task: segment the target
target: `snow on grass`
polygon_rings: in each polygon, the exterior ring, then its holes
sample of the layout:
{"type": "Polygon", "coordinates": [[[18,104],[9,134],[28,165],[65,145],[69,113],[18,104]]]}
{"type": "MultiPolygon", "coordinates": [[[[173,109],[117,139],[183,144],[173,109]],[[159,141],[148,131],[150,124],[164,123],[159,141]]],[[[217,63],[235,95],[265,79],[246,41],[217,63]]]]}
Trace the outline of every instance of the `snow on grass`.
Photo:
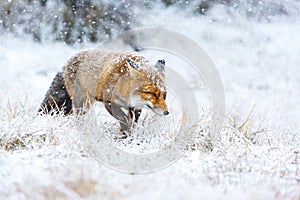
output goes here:
{"type": "Polygon", "coordinates": [[[300,95],[299,65],[300,61],[300,28],[296,24],[298,19],[286,17],[269,23],[250,21],[243,18],[232,18],[218,10],[207,17],[188,17],[169,9],[144,22],[145,26],[158,25],[175,30],[187,35],[202,45],[216,64],[224,83],[227,103],[226,118],[218,140],[213,150],[207,157],[203,158],[197,143],[187,151],[187,155],[169,167],[154,173],[139,175],[121,173],[103,166],[86,152],[78,134],[75,117],[51,116],[39,116],[36,112],[55,74],[72,54],[78,51],[78,48],[72,48],[57,44],[37,44],[23,38],[15,38],[5,35],[0,35],[0,88],[2,92],[0,102],[0,197],[4,199],[76,199],[80,198],[139,199],[155,199],[159,198],[182,199],[300,199],[300,155],[299,124],[300,111],[298,102],[300,95]]]}

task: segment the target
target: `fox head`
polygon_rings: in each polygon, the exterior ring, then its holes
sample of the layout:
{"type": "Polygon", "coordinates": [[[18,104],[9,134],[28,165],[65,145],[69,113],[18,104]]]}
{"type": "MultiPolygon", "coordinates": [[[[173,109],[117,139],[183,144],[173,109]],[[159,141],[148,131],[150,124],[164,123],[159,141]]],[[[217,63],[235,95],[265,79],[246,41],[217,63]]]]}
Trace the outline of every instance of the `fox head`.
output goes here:
{"type": "Polygon", "coordinates": [[[131,107],[140,108],[146,108],[150,109],[155,113],[159,115],[169,115],[167,104],[166,106],[166,97],[165,74],[165,60],[158,60],[154,66],[150,66],[146,63],[143,63],[141,67],[140,64],[127,57],[126,60],[129,66],[131,80],[133,80],[131,83],[130,101],[129,103],[131,107]]]}

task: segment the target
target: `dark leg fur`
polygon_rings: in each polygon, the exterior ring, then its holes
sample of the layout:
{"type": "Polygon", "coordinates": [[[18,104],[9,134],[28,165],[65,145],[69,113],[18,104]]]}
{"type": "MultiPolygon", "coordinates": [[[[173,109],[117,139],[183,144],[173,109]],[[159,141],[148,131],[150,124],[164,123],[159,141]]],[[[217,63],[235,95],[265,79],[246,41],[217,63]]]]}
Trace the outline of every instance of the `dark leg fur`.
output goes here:
{"type": "Polygon", "coordinates": [[[109,102],[105,102],[104,105],[108,112],[114,117],[119,120],[122,132],[125,131],[130,132],[130,130],[132,123],[133,118],[134,120],[134,122],[138,123],[137,122],[141,114],[141,109],[129,108],[128,113],[128,115],[125,114],[118,105],[109,102]]]}
{"type": "Polygon", "coordinates": [[[131,108],[129,108],[129,115],[132,120],[133,118],[135,123],[136,122],[137,123],[139,118],[141,114],[141,109],[131,108]]]}
{"type": "Polygon", "coordinates": [[[39,112],[45,114],[55,114],[61,112],[62,110],[64,114],[67,115],[72,113],[72,101],[70,97],[67,92],[63,78],[62,73],[58,72],[50,86],[49,90],[48,90],[44,99],[39,109],[39,112]]]}
{"type": "Polygon", "coordinates": [[[137,123],[139,118],[141,114],[142,109],[135,109],[134,112],[135,116],[135,120],[133,120],[137,123]]]}

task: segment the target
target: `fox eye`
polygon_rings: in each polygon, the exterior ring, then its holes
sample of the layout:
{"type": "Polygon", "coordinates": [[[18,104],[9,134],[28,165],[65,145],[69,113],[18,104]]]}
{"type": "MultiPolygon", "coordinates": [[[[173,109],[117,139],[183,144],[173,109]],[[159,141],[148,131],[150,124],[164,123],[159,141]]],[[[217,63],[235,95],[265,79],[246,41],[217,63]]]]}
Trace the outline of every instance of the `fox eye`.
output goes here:
{"type": "Polygon", "coordinates": [[[149,95],[154,96],[157,100],[158,96],[156,93],[149,92],[143,92],[149,95]]]}
{"type": "Polygon", "coordinates": [[[156,98],[158,98],[158,95],[154,93],[149,93],[156,98]]]}
{"type": "Polygon", "coordinates": [[[155,93],[151,94],[156,98],[160,97],[155,93]]]}

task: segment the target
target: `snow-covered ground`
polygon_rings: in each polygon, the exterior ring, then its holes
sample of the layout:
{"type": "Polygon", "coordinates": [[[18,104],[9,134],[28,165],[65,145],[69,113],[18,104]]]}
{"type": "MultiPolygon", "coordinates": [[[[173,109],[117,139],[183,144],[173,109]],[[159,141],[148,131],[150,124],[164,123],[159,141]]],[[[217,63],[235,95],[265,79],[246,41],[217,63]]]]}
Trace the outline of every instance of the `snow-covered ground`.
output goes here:
{"type": "Polygon", "coordinates": [[[197,150],[191,152],[174,164],[158,172],[139,175],[120,173],[102,165],[85,152],[76,134],[77,130],[72,123],[72,117],[37,116],[36,112],[55,74],[71,55],[83,48],[95,46],[95,45],[73,48],[56,43],[34,43],[28,38],[15,38],[6,34],[0,35],[0,87],[1,91],[0,106],[0,199],[43,199],[64,198],[71,199],[86,198],[97,199],[101,198],[118,199],[300,199],[300,129],[299,125],[300,109],[298,102],[300,98],[300,17],[296,15],[275,18],[269,22],[260,22],[224,12],[222,8],[217,7],[207,16],[197,16],[180,13],[173,9],[157,8],[145,15],[142,26],[146,27],[155,26],[177,31],[191,38],[202,46],[215,63],[224,84],[226,96],[226,117],[220,138],[212,153],[202,160],[197,150]]]}

